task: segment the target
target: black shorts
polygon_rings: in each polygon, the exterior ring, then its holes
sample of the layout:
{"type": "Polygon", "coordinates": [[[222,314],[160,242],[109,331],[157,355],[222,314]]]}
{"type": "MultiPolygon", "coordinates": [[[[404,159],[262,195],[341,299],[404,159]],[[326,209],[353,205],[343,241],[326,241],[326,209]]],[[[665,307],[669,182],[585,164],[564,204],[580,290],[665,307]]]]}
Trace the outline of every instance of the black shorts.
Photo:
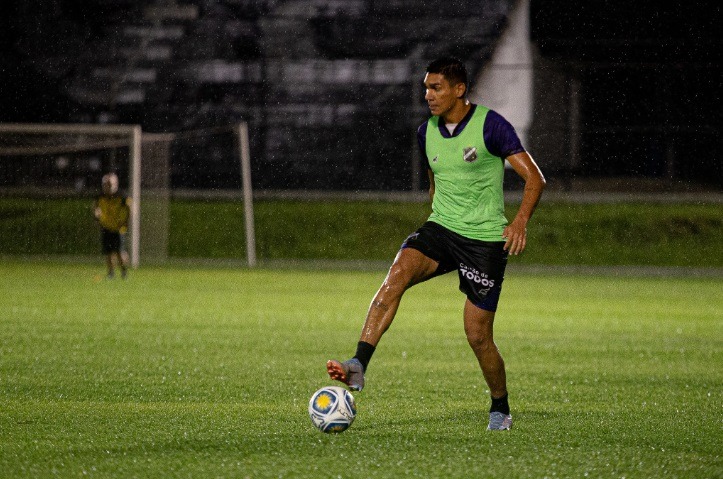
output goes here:
{"type": "Polygon", "coordinates": [[[102,253],[104,254],[117,253],[121,251],[122,243],[122,235],[118,232],[113,232],[108,230],[104,228],[101,228],[101,237],[102,253]]]}
{"type": "Polygon", "coordinates": [[[460,282],[459,288],[476,307],[491,311],[496,311],[509,253],[503,247],[505,241],[491,242],[469,239],[433,222],[426,222],[402,244],[402,248],[414,248],[440,264],[433,277],[457,270],[460,282]]]}

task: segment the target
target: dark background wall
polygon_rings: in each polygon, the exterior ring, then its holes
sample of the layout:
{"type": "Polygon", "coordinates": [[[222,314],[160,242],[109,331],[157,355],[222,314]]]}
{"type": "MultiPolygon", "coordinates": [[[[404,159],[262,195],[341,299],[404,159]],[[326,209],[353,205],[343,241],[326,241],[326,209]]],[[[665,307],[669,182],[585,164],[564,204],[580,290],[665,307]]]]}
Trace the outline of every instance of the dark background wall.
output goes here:
{"type": "Polygon", "coordinates": [[[723,125],[721,94],[721,57],[723,42],[720,28],[721,6],[714,2],[573,2],[546,0],[531,0],[531,37],[538,49],[536,85],[536,136],[541,156],[557,159],[554,170],[563,176],[634,176],[702,182],[720,188],[723,183],[723,152],[720,132],[723,125]]]}
{"type": "MultiPolygon", "coordinates": [[[[473,78],[489,57],[515,3],[511,0],[410,1],[216,0],[142,2],[135,0],[53,0],[45,2],[11,2],[0,22],[1,122],[34,122],[140,123],[147,132],[171,132],[224,127],[244,119],[251,125],[255,185],[260,188],[365,189],[406,190],[423,181],[423,169],[413,168],[414,129],[427,117],[419,85],[425,64],[439,55],[456,55],[467,62],[473,78]]],[[[536,48],[535,117],[529,146],[549,177],[636,176],[684,180],[721,186],[721,131],[720,8],[715,2],[681,2],[663,7],[656,2],[574,2],[531,0],[531,38],[536,48]]],[[[173,187],[214,188],[238,187],[238,177],[232,142],[210,138],[176,150],[171,162],[173,187]]]]}

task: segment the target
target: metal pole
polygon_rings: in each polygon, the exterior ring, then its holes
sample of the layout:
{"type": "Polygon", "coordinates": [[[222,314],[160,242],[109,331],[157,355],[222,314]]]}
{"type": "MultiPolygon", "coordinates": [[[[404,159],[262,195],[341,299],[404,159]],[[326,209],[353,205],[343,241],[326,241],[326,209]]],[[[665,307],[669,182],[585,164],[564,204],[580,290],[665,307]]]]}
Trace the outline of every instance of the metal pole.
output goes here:
{"type": "Polygon", "coordinates": [[[570,169],[572,175],[579,168],[581,159],[581,107],[580,103],[581,93],[581,81],[574,75],[570,77],[569,109],[568,124],[570,137],[569,150],[570,169]]]}
{"type": "Polygon", "coordinates": [[[140,253],[140,207],[141,185],[142,143],[142,132],[140,124],[132,128],[131,161],[132,165],[130,183],[131,194],[130,221],[130,235],[131,239],[130,258],[131,266],[136,269],[139,265],[140,253]]]}
{"type": "Polygon", "coordinates": [[[244,209],[246,247],[248,266],[252,268],[256,266],[257,261],[256,256],[255,234],[254,221],[253,198],[251,175],[251,167],[248,126],[247,122],[243,122],[238,124],[239,149],[241,161],[241,169],[244,209]]]}

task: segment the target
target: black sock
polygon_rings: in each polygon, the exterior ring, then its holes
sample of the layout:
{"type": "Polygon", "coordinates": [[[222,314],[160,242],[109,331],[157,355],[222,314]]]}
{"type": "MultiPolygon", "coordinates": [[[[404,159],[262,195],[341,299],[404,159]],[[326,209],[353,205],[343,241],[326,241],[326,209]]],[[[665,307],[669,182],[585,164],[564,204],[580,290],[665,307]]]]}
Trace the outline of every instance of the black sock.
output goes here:
{"type": "Polygon", "coordinates": [[[358,342],[356,353],[354,357],[360,361],[365,371],[370,360],[375,350],[375,346],[363,341],[358,342]]]}
{"type": "Polygon", "coordinates": [[[491,397],[492,403],[490,410],[490,412],[500,412],[507,415],[510,414],[510,410],[508,402],[508,394],[505,394],[502,398],[497,398],[491,397]]]}

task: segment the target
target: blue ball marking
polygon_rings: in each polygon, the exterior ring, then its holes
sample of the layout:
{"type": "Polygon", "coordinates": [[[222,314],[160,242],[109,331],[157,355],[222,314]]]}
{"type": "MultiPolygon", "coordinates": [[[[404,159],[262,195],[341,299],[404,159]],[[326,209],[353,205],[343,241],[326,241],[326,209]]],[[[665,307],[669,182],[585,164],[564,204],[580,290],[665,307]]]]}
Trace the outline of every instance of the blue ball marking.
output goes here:
{"type": "Polygon", "coordinates": [[[312,408],[320,413],[325,414],[329,412],[335,407],[337,400],[336,395],[330,391],[326,390],[322,390],[317,394],[312,403],[312,408]]]}

